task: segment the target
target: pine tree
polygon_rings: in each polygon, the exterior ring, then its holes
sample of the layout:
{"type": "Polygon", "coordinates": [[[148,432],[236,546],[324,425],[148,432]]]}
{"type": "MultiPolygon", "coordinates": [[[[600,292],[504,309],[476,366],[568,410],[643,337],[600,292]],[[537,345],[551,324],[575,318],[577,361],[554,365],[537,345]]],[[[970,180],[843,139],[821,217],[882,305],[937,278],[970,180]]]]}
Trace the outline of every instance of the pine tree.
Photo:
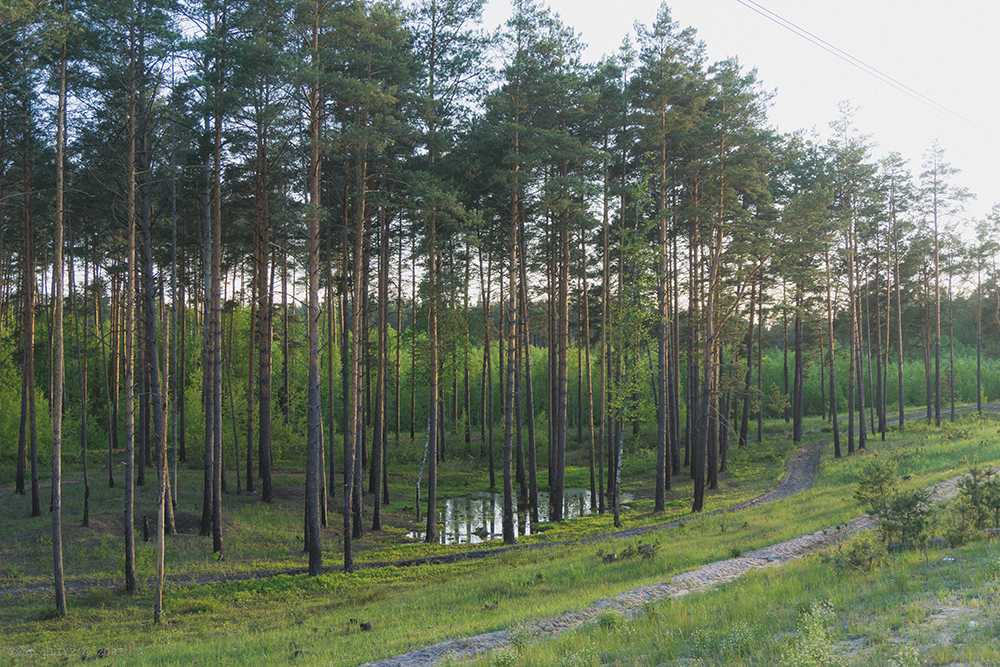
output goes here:
{"type": "MultiPolygon", "coordinates": [[[[421,0],[414,13],[415,56],[420,71],[416,85],[419,101],[417,112],[426,148],[426,169],[418,181],[421,191],[418,196],[424,201],[421,217],[426,227],[427,277],[428,290],[427,319],[429,349],[429,441],[436,450],[439,434],[440,385],[439,372],[439,309],[441,302],[439,285],[441,266],[440,246],[443,223],[450,217],[446,210],[452,206],[448,185],[440,177],[442,154],[451,147],[459,109],[480,84],[480,78],[485,72],[482,58],[487,41],[477,26],[481,19],[484,0],[421,0]]],[[[436,542],[437,455],[429,460],[426,542],[436,542]]],[[[453,211],[459,217],[463,214],[453,211]]]]}
{"type": "Polygon", "coordinates": [[[56,156],[55,229],[53,244],[53,271],[54,310],[52,322],[54,347],[53,354],[52,421],[53,448],[52,457],[52,545],[53,551],[55,600],[57,612],[63,618],[67,613],[64,578],[62,521],[62,425],[65,377],[63,332],[64,326],[64,301],[65,179],[64,157],[65,153],[67,54],[66,46],[68,19],[65,0],[63,0],[59,17],[63,27],[57,70],[56,156]]]}
{"type": "Polygon", "coordinates": [[[920,194],[925,224],[929,225],[933,241],[934,289],[934,336],[933,340],[934,374],[933,396],[935,425],[941,426],[941,297],[940,254],[942,229],[945,219],[961,212],[964,201],[972,197],[967,189],[949,185],[949,179],[961,171],[944,161],[944,150],[936,140],[924,156],[923,170],[920,176],[920,194]]]}
{"type": "Polygon", "coordinates": [[[672,209],[678,184],[676,174],[685,156],[679,148],[703,109],[706,93],[702,74],[703,48],[697,41],[693,29],[681,29],[671,18],[665,3],[659,9],[656,21],[648,28],[639,26],[639,65],[631,84],[632,101],[641,117],[640,154],[654,156],[655,172],[652,189],[657,220],[658,269],[657,371],[655,385],[657,396],[657,466],[654,505],[656,512],[665,510],[665,492],[671,486],[668,454],[671,410],[668,403],[671,346],[670,341],[670,237],[677,232],[672,227],[676,217],[672,209]]]}
{"type": "MultiPolygon", "coordinates": [[[[701,293],[700,332],[699,338],[701,367],[697,403],[695,409],[697,426],[692,445],[692,474],[694,478],[693,512],[703,510],[706,476],[710,488],[717,486],[718,456],[715,423],[719,390],[718,356],[725,324],[734,313],[747,289],[768,257],[742,262],[740,253],[744,246],[738,230],[762,223],[765,216],[754,215],[767,205],[766,185],[768,164],[771,160],[769,135],[763,130],[764,110],[768,96],[761,90],[754,71],[743,72],[735,60],[727,60],[711,68],[713,93],[706,106],[705,148],[710,151],[703,166],[697,168],[705,180],[701,181],[704,235],[695,227],[694,245],[704,244],[701,293]],[[731,293],[723,290],[722,275],[735,286],[731,293]],[[754,203],[748,208],[742,205],[743,201],[754,203]]],[[[778,247],[786,232],[782,229],[774,243],[778,247]]]]}

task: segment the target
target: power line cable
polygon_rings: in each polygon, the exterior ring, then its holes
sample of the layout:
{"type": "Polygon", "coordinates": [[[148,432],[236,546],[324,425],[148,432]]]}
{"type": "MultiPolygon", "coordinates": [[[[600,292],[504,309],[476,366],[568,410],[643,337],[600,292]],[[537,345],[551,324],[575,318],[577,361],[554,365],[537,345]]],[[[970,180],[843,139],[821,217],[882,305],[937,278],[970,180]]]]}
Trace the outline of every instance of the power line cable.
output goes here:
{"type": "Polygon", "coordinates": [[[874,67],[857,58],[761,5],[753,0],[737,0],[738,3],[784,28],[868,74],[940,113],[968,124],[991,135],[996,136],[993,131],[983,126],[927,96],[874,67]]]}

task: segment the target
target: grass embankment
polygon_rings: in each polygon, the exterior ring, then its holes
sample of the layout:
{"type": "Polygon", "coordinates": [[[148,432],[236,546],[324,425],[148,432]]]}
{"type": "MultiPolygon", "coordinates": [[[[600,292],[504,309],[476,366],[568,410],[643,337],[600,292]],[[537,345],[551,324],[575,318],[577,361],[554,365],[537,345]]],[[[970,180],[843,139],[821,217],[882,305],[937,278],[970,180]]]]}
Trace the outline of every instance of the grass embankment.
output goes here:
{"type": "Polygon", "coordinates": [[[918,550],[895,554],[889,565],[866,575],[836,567],[819,557],[809,557],[779,569],[753,571],[738,581],[713,591],[648,605],[646,615],[631,621],[610,612],[600,616],[597,623],[547,640],[534,641],[529,630],[515,628],[513,645],[476,661],[460,663],[469,667],[501,665],[535,666],[668,665],[824,666],[839,665],[915,667],[919,665],[1000,665],[1000,620],[995,609],[1000,595],[1000,561],[994,544],[984,542],[954,550],[931,551],[927,562],[918,550]]]}
{"type": "MultiPolygon", "coordinates": [[[[647,605],[645,614],[631,621],[614,613],[603,614],[595,624],[542,641],[533,641],[529,629],[515,627],[513,646],[466,665],[540,665],[721,665],[772,666],[841,665],[915,667],[919,665],[1000,665],[1000,554],[993,539],[984,538],[956,549],[941,546],[893,552],[884,566],[859,569],[846,565],[839,550],[810,556],[777,569],[755,570],[737,581],[712,590],[647,605]]],[[[895,434],[885,443],[869,441],[868,453],[847,459],[825,461],[815,488],[763,509],[746,512],[746,516],[802,510],[829,503],[848,507],[858,470],[872,456],[891,457],[904,477],[903,488],[917,488],[964,473],[977,464],[996,466],[1000,458],[997,423],[972,419],[937,430],[915,423],[905,435],[895,434]]],[[[949,517],[942,507],[937,528],[942,531],[949,517]]],[[[813,523],[797,524],[805,533],[813,523]]]]}
{"type": "MultiPolygon", "coordinates": [[[[218,581],[255,570],[302,567],[299,475],[289,473],[280,479],[283,490],[274,506],[263,506],[251,496],[226,497],[227,560],[214,561],[207,540],[187,533],[168,541],[168,570],[191,583],[209,578],[217,582],[193,587],[176,580],[167,589],[164,625],[153,627],[150,601],[152,545],[140,543],[140,574],[145,584],[140,596],[130,597],[103,583],[120,576],[120,539],[113,526],[121,491],[93,488],[92,514],[108,524],[104,530],[72,528],[67,543],[67,573],[73,578],[86,571],[93,585],[70,589],[70,617],[52,618],[51,591],[32,592],[0,605],[1,651],[15,664],[55,663],[111,653],[116,664],[287,664],[354,665],[442,640],[503,628],[515,628],[535,618],[552,615],[714,561],[844,521],[857,513],[850,495],[860,457],[826,462],[814,488],[787,500],[734,515],[689,516],[682,528],[593,545],[574,544],[535,551],[520,550],[481,560],[453,564],[362,569],[350,576],[335,571],[319,577],[283,576],[245,581],[218,581]],[[600,552],[624,550],[641,542],[659,542],[656,557],[602,565],[600,552]],[[359,630],[362,622],[372,623],[372,633],[359,630]]],[[[609,650],[621,664],[642,664],[718,650],[741,618],[764,660],[781,650],[781,632],[794,632],[802,608],[818,599],[831,599],[838,610],[846,607],[832,588],[839,581],[845,593],[876,589],[877,579],[862,579],[809,560],[785,570],[754,576],[759,592],[749,597],[742,582],[715,593],[660,605],[656,614],[633,624],[610,618],[595,627],[497,659],[550,664],[579,659],[581,664],[601,664],[609,650]],[[768,622],[759,610],[787,609],[768,622]],[[679,617],[703,618],[703,623],[679,622],[679,617]],[[746,602],[726,601],[729,594],[746,602]]],[[[959,473],[968,462],[1000,460],[995,424],[976,423],[939,432],[916,428],[886,444],[870,441],[868,450],[894,454],[912,486],[959,473]]],[[[0,497],[4,539],[0,549],[2,584],[6,589],[47,581],[47,519],[24,519],[25,498],[0,497]]],[[[730,505],[774,486],[791,447],[787,440],[777,439],[734,452],[730,470],[708,501],[709,509],[730,505]]],[[[640,449],[630,457],[624,478],[637,499],[624,519],[625,526],[659,523],[686,515],[691,481],[676,477],[671,506],[666,514],[652,514],[649,496],[650,453],[640,449]]],[[[408,544],[402,537],[413,511],[403,512],[405,501],[397,499],[389,528],[380,535],[369,532],[359,546],[359,560],[380,561],[443,553],[467,547],[408,544]]],[[[565,523],[519,542],[576,539],[612,530],[609,517],[591,517],[565,523]]],[[[469,463],[453,463],[441,486],[449,493],[486,486],[469,463]]],[[[336,517],[324,536],[328,561],[338,561],[336,517]]],[[[395,498],[412,497],[411,471],[400,468],[395,498]]],[[[197,478],[188,480],[180,499],[197,497],[197,478]]],[[[904,554],[892,567],[905,567],[913,558],[904,554]]],[[[140,505],[152,497],[152,488],[140,491],[140,505]]],[[[67,516],[80,509],[68,502],[67,516]]],[[[817,429],[812,439],[830,437],[817,429]]],[[[583,481],[584,469],[570,473],[583,481]]]]}

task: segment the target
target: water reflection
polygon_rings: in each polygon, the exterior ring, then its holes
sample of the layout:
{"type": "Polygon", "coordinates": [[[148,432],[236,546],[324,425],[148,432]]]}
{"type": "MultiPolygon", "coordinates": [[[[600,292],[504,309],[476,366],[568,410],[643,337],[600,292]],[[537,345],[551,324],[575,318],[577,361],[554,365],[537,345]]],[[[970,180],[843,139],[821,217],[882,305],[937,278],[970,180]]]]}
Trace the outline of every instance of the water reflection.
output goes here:
{"type": "MultiPolygon", "coordinates": [[[[438,513],[439,532],[437,542],[441,544],[475,544],[496,538],[502,538],[503,492],[477,492],[472,497],[447,499],[439,504],[438,513]]],[[[564,490],[563,514],[565,519],[572,519],[591,514],[591,495],[589,489],[573,488],[564,490]]],[[[514,528],[517,535],[523,536],[532,534],[532,514],[526,504],[522,507],[515,496],[514,528]]],[[[538,493],[538,524],[549,521],[549,494],[538,493]]],[[[425,534],[423,530],[409,532],[406,537],[413,539],[423,539],[425,534]]],[[[632,501],[631,494],[621,494],[622,502],[632,501]]]]}

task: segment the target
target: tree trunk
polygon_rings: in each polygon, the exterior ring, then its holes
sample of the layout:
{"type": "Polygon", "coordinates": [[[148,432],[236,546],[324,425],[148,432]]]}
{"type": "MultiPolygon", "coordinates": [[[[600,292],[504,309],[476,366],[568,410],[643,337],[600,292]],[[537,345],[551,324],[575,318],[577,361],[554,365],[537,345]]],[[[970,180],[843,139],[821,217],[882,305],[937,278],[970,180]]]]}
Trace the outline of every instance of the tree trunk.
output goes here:
{"type": "Polygon", "coordinates": [[[25,495],[25,475],[28,464],[28,452],[30,447],[32,463],[31,473],[32,517],[41,516],[37,480],[37,443],[34,368],[36,287],[34,249],[33,194],[32,190],[33,166],[30,102],[26,96],[24,106],[24,119],[25,125],[22,149],[23,252],[22,256],[23,334],[23,356],[20,417],[15,488],[16,494],[25,495]]]}
{"type": "MultiPolygon", "coordinates": [[[[401,426],[401,380],[402,374],[401,357],[402,335],[402,307],[403,299],[402,295],[403,237],[402,230],[399,234],[399,258],[397,266],[396,289],[396,330],[394,384],[394,421],[395,444],[399,445],[401,426]]],[[[388,491],[386,490],[386,500],[388,503],[388,491]]]]}
{"type": "MultiPolygon", "coordinates": [[[[177,376],[178,395],[176,403],[178,408],[178,437],[178,454],[181,461],[186,463],[186,383],[187,379],[186,368],[187,353],[186,355],[187,327],[186,291],[182,283],[179,291],[180,327],[179,335],[180,341],[180,370],[177,376]]],[[[175,504],[177,499],[175,493],[173,497],[175,504]]]]}
{"type": "Polygon", "coordinates": [[[841,449],[839,425],[837,391],[835,362],[836,364],[834,328],[834,315],[831,282],[832,283],[829,252],[825,256],[827,279],[827,330],[830,365],[829,382],[830,417],[833,429],[834,454],[836,458],[841,458],[842,454],[841,449]]]}
{"type": "MultiPolygon", "coordinates": [[[[488,463],[490,483],[490,491],[496,488],[493,432],[494,428],[494,406],[492,360],[492,348],[490,332],[492,327],[491,302],[492,272],[492,258],[490,258],[486,273],[486,287],[483,293],[484,339],[483,345],[484,363],[484,379],[486,390],[483,394],[486,408],[484,418],[488,433],[488,463]]],[[[480,270],[482,273],[482,259],[480,250],[480,270]]]]}
{"type": "MultiPolygon", "coordinates": [[[[212,400],[212,345],[213,341],[211,329],[212,313],[212,213],[211,166],[207,163],[202,167],[205,180],[202,204],[202,268],[203,294],[202,317],[202,363],[201,394],[204,418],[203,441],[203,474],[202,511],[199,536],[210,536],[212,532],[214,487],[214,453],[212,426],[214,404],[212,400]]],[[[206,119],[206,132],[210,122],[206,119]]]]}
{"type": "Polygon", "coordinates": [[[342,535],[344,555],[344,571],[351,574],[354,570],[353,549],[353,513],[351,507],[354,487],[356,460],[357,413],[359,389],[358,368],[359,363],[357,329],[360,286],[356,291],[355,286],[362,261],[357,248],[360,239],[348,240],[348,229],[349,214],[346,208],[349,197],[345,186],[345,211],[341,237],[342,250],[342,311],[345,322],[342,333],[341,351],[342,367],[342,399],[344,403],[343,450],[343,522],[342,535]],[[350,311],[350,322],[348,326],[347,317],[350,311]],[[356,282],[349,284],[349,279],[356,282]],[[352,265],[348,265],[349,257],[352,265]]]}
{"type": "Polygon", "coordinates": [[[905,415],[904,410],[905,396],[904,392],[903,343],[903,328],[901,298],[901,287],[899,271],[899,252],[896,228],[895,208],[891,213],[893,233],[893,242],[895,250],[893,261],[896,303],[897,339],[896,343],[897,361],[898,422],[898,427],[901,433],[905,430],[905,415]]]}
{"type": "MultiPolygon", "coordinates": [[[[66,617],[67,611],[65,592],[63,561],[61,488],[62,480],[62,470],[61,466],[62,446],[63,393],[65,376],[64,363],[63,311],[64,307],[63,263],[64,229],[64,154],[66,114],[66,47],[64,41],[59,64],[56,141],[55,230],[53,244],[53,278],[54,306],[52,327],[53,339],[52,433],[53,437],[52,464],[52,545],[53,553],[55,601],[57,612],[61,617],[66,617]]],[[[62,1],[62,13],[66,13],[66,1],[62,1]]]]}
{"type": "Polygon", "coordinates": [[[745,376],[743,401],[739,437],[739,447],[747,446],[751,398],[752,396],[751,386],[753,371],[754,343],[754,314],[756,283],[751,286],[751,292],[748,313],[749,322],[746,341],[747,353],[747,367],[745,376]]]}
{"type": "MultiPolygon", "coordinates": [[[[78,372],[81,392],[80,397],[80,404],[81,408],[80,421],[81,450],[83,469],[84,499],[84,506],[81,527],[89,527],[89,506],[90,494],[89,471],[88,432],[88,362],[86,342],[82,337],[80,329],[80,316],[76,297],[73,256],[70,256],[67,264],[69,289],[74,319],[78,372]]],[[[83,286],[88,284],[88,266],[85,262],[83,286]]],[[[89,333],[87,314],[85,309],[83,329],[89,333]]]]}
{"type": "MultiPolygon", "coordinates": [[[[581,344],[584,349],[584,360],[586,371],[587,430],[590,473],[590,511],[596,511],[598,506],[598,492],[596,486],[596,456],[594,432],[594,396],[592,375],[589,291],[587,277],[585,236],[581,232],[582,280],[582,292],[583,300],[582,317],[583,334],[581,344]]],[[[667,478],[669,484],[669,472],[667,478]]]]}
{"type": "Polygon", "coordinates": [[[126,266],[125,327],[124,383],[125,387],[126,475],[124,529],[125,545],[125,588],[127,593],[135,595],[138,591],[136,571],[134,533],[134,463],[135,459],[134,442],[134,373],[135,309],[137,266],[136,261],[135,155],[136,125],[135,35],[134,24],[130,24],[130,74],[128,126],[128,148],[126,160],[127,188],[127,210],[128,240],[126,266]]]}
{"type": "Polygon", "coordinates": [[[527,412],[528,450],[527,473],[528,492],[527,497],[528,505],[531,509],[533,522],[538,520],[538,496],[537,455],[535,425],[534,396],[532,372],[529,305],[527,295],[527,284],[526,259],[523,255],[525,246],[524,222],[521,218],[518,223],[518,242],[517,246],[518,258],[518,271],[520,278],[520,291],[518,304],[519,312],[519,322],[523,337],[522,341],[525,397],[527,412]]]}
{"type": "MultiPolygon", "coordinates": [[[[98,333],[98,340],[101,351],[101,366],[103,371],[104,391],[108,424],[108,451],[107,455],[108,481],[109,488],[114,488],[114,468],[112,442],[116,425],[112,417],[112,392],[107,348],[109,344],[104,335],[104,324],[101,318],[100,290],[94,290],[95,327],[98,333]]],[[[111,330],[116,317],[112,298],[111,317],[111,330]]],[[[112,341],[109,346],[114,346],[112,333],[110,330],[108,338],[112,341]]],[[[114,279],[109,281],[114,294],[114,279]]],[[[97,271],[95,267],[95,280],[97,276],[97,271]]]]}
{"type": "Polygon", "coordinates": [[[463,317],[464,329],[463,364],[464,368],[463,391],[463,401],[465,440],[466,445],[471,444],[471,427],[472,423],[471,404],[471,391],[469,361],[469,346],[470,342],[469,327],[469,291],[471,256],[468,247],[465,258],[464,303],[464,313],[463,317]]]}
{"type": "MultiPolygon", "coordinates": [[[[654,511],[661,512],[665,510],[665,496],[670,483],[668,452],[668,420],[667,387],[669,343],[668,338],[669,327],[668,306],[668,278],[669,260],[667,202],[667,166],[666,143],[664,138],[660,146],[658,201],[659,222],[657,226],[658,238],[658,260],[657,283],[658,315],[656,324],[657,334],[657,371],[654,387],[654,394],[658,396],[656,403],[657,419],[656,476],[654,498],[654,511]]],[[[660,131],[664,133],[665,121],[665,113],[660,113],[660,131]]]]}
{"type": "Polygon", "coordinates": [[[429,439],[434,455],[429,457],[427,512],[427,525],[425,541],[431,545],[437,541],[436,509],[438,432],[439,426],[439,389],[438,326],[437,318],[438,304],[438,269],[436,211],[431,211],[429,223],[429,287],[430,291],[428,307],[428,340],[430,349],[429,360],[429,390],[428,403],[429,439]]]}
{"type": "Polygon", "coordinates": [[[513,517],[514,511],[512,458],[513,454],[513,422],[515,397],[515,375],[517,332],[517,316],[516,277],[518,260],[517,207],[517,198],[515,193],[513,205],[514,212],[511,227],[511,245],[509,257],[508,280],[508,301],[506,309],[506,338],[507,354],[504,411],[504,442],[502,462],[504,500],[503,505],[502,533],[504,544],[514,544],[516,540],[513,517]]]}
{"type": "Polygon", "coordinates": [[[386,417],[386,371],[388,312],[387,308],[389,273],[389,227],[388,214],[384,207],[379,207],[379,213],[381,220],[379,239],[380,245],[378,279],[378,320],[377,333],[378,339],[375,410],[370,492],[373,496],[373,515],[372,530],[381,530],[381,513],[382,497],[380,486],[382,480],[385,451],[387,422],[386,417]]]}
{"type": "Polygon", "coordinates": [[[417,302],[416,295],[417,291],[416,270],[416,254],[413,250],[411,258],[411,335],[411,361],[410,384],[410,401],[409,424],[410,437],[411,441],[415,438],[415,417],[416,407],[415,390],[416,382],[417,338],[414,331],[416,324],[417,302]]]}
{"type": "Polygon", "coordinates": [[[802,302],[802,291],[796,286],[796,314],[794,320],[794,364],[793,399],[792,404],[794,412],[793,417],[793,442],[801,442],[803,437],[804,401],[804,360],[803,356],[804,338],[804,327],[801,314],[802,302]]]}

